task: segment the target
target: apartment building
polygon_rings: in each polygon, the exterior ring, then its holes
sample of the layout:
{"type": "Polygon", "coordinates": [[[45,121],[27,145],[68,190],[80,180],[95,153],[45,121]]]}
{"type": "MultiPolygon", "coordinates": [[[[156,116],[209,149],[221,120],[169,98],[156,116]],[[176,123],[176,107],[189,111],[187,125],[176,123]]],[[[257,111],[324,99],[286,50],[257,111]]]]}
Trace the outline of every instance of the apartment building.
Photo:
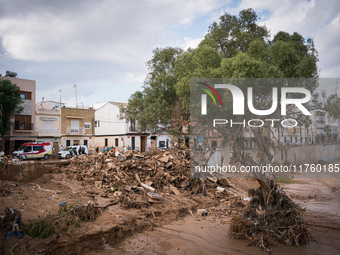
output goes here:
{"type": "Polygon", "coordinates": [[[0,76],[0,79],[10,80],[12,83],[17,85],[20,89],[20,95],[23,101],[22,105],[24,109],[19,115],[15,115],[13,121],[13,125],[10,131],[4,136],[4,141],[0,141],[5,143],[5,154],[12,154],[12,152],[26,142],[32,142],[36,141],[35,120],[35,107],[36,85],[36,81],[32,80],[18,78],[14,77],[4,76],[0,76]]]}
{"type": "Polygon", "coordinates": [[[37,141],[45,142],[49,142],[53,145],[55,153],[57,154],[61,143],[61,107],[65,105],[65,104],[59,102],[53,101],[44,101],[36,103],[36,131],[37,141]]]}
{"type": "Polygon", "coordinates": [[[75,108],[65,107],[61,107],[61,144],[64,148],[68,146],[75,145],[85,145],[93,149],[95,145],[94,128],[95,111],[92,109],[75,108]]]}

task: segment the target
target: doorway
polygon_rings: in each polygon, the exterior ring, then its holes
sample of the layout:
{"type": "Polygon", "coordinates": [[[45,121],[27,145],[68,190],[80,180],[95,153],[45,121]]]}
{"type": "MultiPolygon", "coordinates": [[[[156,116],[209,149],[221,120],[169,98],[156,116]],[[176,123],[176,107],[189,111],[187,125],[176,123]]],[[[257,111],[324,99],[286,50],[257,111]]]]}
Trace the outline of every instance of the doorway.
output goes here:
{"type": "Polygon", "coordinates": [[[132,150],[135,150],[135,137],[131,137],[132,141],[132,146],[131,144],[132,150]]]}
{"type": "Polygon", "coordinates": [[[57,142],[53,142],[54,151],[55,155],[57,155],[59,151],[59,143],[57,142]]]}
{"type": "Polygon", "coordinates": [[[145,136],[141,136],[141,152],[145,152],[145,136]]]}

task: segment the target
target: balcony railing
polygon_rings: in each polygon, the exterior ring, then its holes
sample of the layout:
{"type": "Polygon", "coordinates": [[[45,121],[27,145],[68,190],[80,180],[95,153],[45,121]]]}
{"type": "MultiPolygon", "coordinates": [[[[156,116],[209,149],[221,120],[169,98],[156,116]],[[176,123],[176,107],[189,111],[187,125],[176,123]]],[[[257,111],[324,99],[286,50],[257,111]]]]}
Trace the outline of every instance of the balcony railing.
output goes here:
{"type": "Polygon", "coordinates": [[[14,123],[14,130],[17,131],[33,131],[34,129],[34,123],[14,123]]]}
{"type": "Polygon", "coordinates": [[[36,131],[38,136],[41,135],[60,135],[61,133],[61,129],[57,128],[46,129],[42,128],[37,128],[36,131]]]}
{"type": "Polygon", "coordinates": [[[85,133],[85,129],[84,127],[80,127],[77,129],[72,128],[70,127],[66,127],[66,134],[69,135],[84,135],[85,133]]]}

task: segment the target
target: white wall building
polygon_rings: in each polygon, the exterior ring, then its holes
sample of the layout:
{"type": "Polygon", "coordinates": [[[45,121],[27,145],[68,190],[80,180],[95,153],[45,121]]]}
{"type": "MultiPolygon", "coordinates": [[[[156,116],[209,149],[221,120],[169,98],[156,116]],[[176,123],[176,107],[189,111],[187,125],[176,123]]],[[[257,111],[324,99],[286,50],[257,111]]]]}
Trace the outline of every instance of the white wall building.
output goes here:
{"type": "Polygon", "coordinates": [[[120,107],[125,107],[128,105],[125,103],[119,103],[110,101],[110,102],[94,105],[92,106],[95,110],[95,127],[96,145],[101,151],[105,147],[109,146],[109,147],[113,146],[117,149],[122,151],[126,147],[131,147],[132,150],[145,151],[147,146],[146,141],[149,134],[136,132],[136,126],[134,121],[128,121],[119,118],[120,112],[120,107]]]}
{"type": "Polygon", "coordinates": [[[36,102],[36,129],[37,141],[46,142],[50,142],[55,149],[55,153],[57,153],[61,142],[61,106],[65,105],[58,102],[52,101],[45,101],[41,102],[36,102]]]}

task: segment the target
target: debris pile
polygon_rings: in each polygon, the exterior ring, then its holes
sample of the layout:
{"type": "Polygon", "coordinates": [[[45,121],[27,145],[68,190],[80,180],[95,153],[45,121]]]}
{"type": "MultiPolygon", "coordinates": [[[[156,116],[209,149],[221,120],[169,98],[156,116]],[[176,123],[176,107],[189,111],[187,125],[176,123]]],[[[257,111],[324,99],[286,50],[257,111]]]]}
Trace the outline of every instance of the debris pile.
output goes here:
{"type": "Polygon", "coordinates": [[[269,186],[261,180],[257,180],[261,185],[258,189],[254,190],[254,189],[249,190],[249,196],[253,198],[247,206],[242,217],[237,216],[232,219],[230,227],[230,234],[233,238],[240,239],[248,239],[252,241],[249,245],[255,245],[263,248],[266,254],[271,254],[271,245],[279,245],[279,243],[298,246],[307,244],[312,240],[308,230],[301,217],[302,209],[291,200],[285,193],[282,188],[278,187],[276,182],[270,179],[269,186]]]}
{"type": "Polygon", "coordinates": [[[159,150],[143,153],[131,151],[123,155],[118,155],[113,152],[107,152],[100,154],[79,157],[72,160],[66,172],[71,177],[81,182],[87,189],[90,194],[100,195],[103,197],[108,197],[113,196],[120,200],[127,207],[138,207],[133,201],[145,203],[150,202],[158,202],[163,199],[166,195],[173,193],[176,195],[189,196],[195,194],[209,195],[210,197],[222,198],[228,195],[225,188],[230,186],[227,180],[210,177],[206,179],[190,179],[190,166],[189,151],[174,149],[166,151],[159,150]]]}

